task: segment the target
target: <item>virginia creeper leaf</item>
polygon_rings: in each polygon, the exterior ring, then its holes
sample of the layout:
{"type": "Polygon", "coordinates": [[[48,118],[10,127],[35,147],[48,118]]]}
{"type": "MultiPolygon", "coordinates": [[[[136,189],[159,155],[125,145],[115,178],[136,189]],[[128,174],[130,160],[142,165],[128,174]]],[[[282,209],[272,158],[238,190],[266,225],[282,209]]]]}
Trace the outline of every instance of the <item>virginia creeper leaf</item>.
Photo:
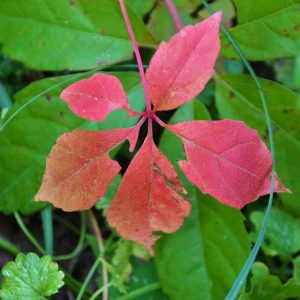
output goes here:
{"type": "MultiPolygon", "coordinates": [[[[8,118],[30,99],[48,89],[48,92],[41,96],[31,104],[26,107],[18,114],[14,118],[1,133],[0,138],[0,211],[7,214],[17,211],[27,214],[32,213],[44,207],[46,203],[31,201],[39,188],[45,167],[46,158],[58,137],[65,132],[69,132],[75,129],[98,130],[104,130],[123,127],[127,128],[134,125],[137,121],[136,117],[128,119],[126,111],[120,110],[113,111],[104,122],[96,123],[82,119],[70,111],[66,104],[58,98],[62,89],[68,86],[65,84],[49,90],[54,85],[60,83],[75,75],[68,75],[64,76],[51,77],[34,82],[19,92],[15,96],[15,102],[6,115],[4,120],[8,118]]],[[[128,96],[129,101],[132,108],[140,111],[144,109],[144,102],[135,100],[143,97],[143,92],[140,82],[139,74],[135,72],[124,72],[113,72],[121,81],[128,96]]],[[[84,78],[84,73],[80,79],[84,78]]]]}
{"type": "Polygon", "coordinates": [[[171,110],[188,101],[192,100],[203,88],[212,75],[214,64],[220,49],[219,32],[219,26],[222,14],[218,12],[195,26],[186,26],[178,33],[174,35],[168,43],[162,42],[152,59],[146,74],[149,88],[150,96],[154,106],[154,110],[171,110]]]}
{"type": "MultiPolygon", "coordinates": [[[[168,130],[164,130],[160,142],[160,148],[168,157],[174,165],[188,192],[188,198],[192,205],[191,215],[185,219],[183,226],[174,234],[163,236],[157,243],[155,247],[155,261],[160,280],[161,287],[171,300],[206,300],[225,299],[227,294],[249,254],[251,248],[251,244],[243,222],[244,218],[239,210],[223,205],[214,199],[197,191],[188,181],[175,162],[185,158],[184,150],[179,138],[168,130]]],[[[198,101],[193,101],[185,104],[178,109],[169,122],[172,124],[185,121],[189,119],[201,119],[209,120],[210,116],[204,105],[198,101]]]]}
{"type": "Polygon", "coordinates": [[[153,231],[162,231],[168,233],[176,231],[181,225],[185,216],[189,215],[190,211],[190,204],[181,196],[185,191],[182,184],[169,160],[160,152],[154,143],[151,134],[148,134],[141,148],[133,159],[122,180],[118,192],[109,209],[107,215],[108,220],[111,226],[116,228],[119,234],[123,237],[143,245],[153,254],[153,246],[158,237],[153,235],[153,231]]]}
{"type": "MultiPolygon", "coordinates": [[[[205,194],[209,194],[216,198],[224,204],[237,208],[241,208],[247,204],[256,200],[259,196],[269,194],[272,163],[272,159],[270,153],[265,145],[260,139],[256,131],[247,127],[243,122],[228,120],[221,121],[188,121],[167,127],[181,137],[185,148],[187,160],[179,162],[181,168],[189,180],[193,183],[205,194]]],[[[287,191],[277,178],[276,183],[276,189],[278,192],[287,191]]]]}
{"type": "Polygon", "coordinates": [[[74,130],[73,132],[64,134],[58,139],[47,160],[46,170],[43,178],[42,185],[40,189],[35,197],[34,201],[46,201],[51,202],[54,206],[62,209],[66,211],[73,211],[89,209],[96,203],[98,199],[104,195],[108,186],[113,179],[119,172],[121,168],[117,162],[109,158],[108,153],[114,147],[125,139],[129,140],[131,145],[130,149],[132,152],[135,146],[138,134],[138,126],[133,128],[109,130],[105,131],[96,131],[74,130]]]}
{"type": "MultiPolygon", "coordinates": [[[[297,93],[273,81],[259,78],[259,80],[265,93],[269,111],[271,116],[273,129],[273,136],[276,152],[276,170],[285,185],[291,189],[292,193],[289,194],[285,193],[278,195],[282,200],[282,204],[292,212],[300,211],[300,203],[298,200],[300,197],[300,172],[298,171],[300,167],[300,160],[298,159],[300,151],[300,126],[296,125],[300,117],[300,112],[299,99],[297,93]]],[[[239,120],[243,120],[248,126],[257,130],[265,142],[269,144],[269,138],[267,129],[265,116],[258,90],[256,88],[252,78],[248,75],[239,75],[227,74],[216,78],[216,104],[221,118],[239,120]]]]}
{"type": "Polygon", "coordinates": [[[90,78],[83,79],[67,87],[61,94],[61,99],[68,103],[71,110],[80,117],[93,121],[103,121],[112,110],[123,109],[128,110],[129,108],[127,96],[118,78],[112,75],[102,74],[95,74],[90,78]]]}

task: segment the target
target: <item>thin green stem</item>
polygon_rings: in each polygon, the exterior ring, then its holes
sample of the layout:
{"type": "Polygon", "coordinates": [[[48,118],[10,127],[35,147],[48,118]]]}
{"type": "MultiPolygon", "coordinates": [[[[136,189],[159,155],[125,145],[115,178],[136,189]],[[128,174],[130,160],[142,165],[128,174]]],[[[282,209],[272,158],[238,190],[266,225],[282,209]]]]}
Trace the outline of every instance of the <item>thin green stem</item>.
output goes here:
{"type": "Polygon", "coordinates": [[[85,281],[84,281],[78,294],[76,300],[81,300],[84,293],[91,279],[95,272],[96,272],[97,268],[102,261],[102,256],[100,255],[95,261],[92,266],[87,275],[85,281]]]}
{"type": "MultiPolygon", "coordinates": [[[[77,294],[80,290],[83,284],[76,279],[70,274],[64,270],[62,269],[65,275],[64,279],[65,285],[66,283],[67,288],[75,294],[77,294]]],[[[93,294],[92,291],[87,288],[86,288],[82,296],[82,299],[89,299],[92,295],[93,294]]]]}
{"type": "Polygon", "coordinates": [[[78,235],[80,235],[80,232],[77,227],[72,224],[71,222],[67,221],[62,217],[55,215],[54,216],[54,220],[55,220],[62,224],[63,225],[75,234],[78,235]]]}
{"type": "Polygon", "coordinates": [[[52,208],[50,207],[45,207],[41,212],[42,221],[44,238],[45,249],[47,254],[52,256],[53,254],[53,227],[52,212],[52,208]]]}
{"type": "MultiPolygon", "coordinates": [[[[100,254],[101,257],[103,257],[105,249],[104,245],[103,238],[101,231],[95,216],[92,210],[91,209],[87,211],[87,214],[90,220],[95,236],[97,241],[100,254]]],[[[104,263],[102,265],[102,279],[103,285],[104,287],[108,285],[108,271],[104,263]]],[[[109,297],[108,290],[106,287],[103,292],[103,300],[108,300],[109,297]]]]}
{"type": "Polygon", "coordinates": [[[77,245],[71,253],[65,255],[55,256],[51,258],[56,261],[60,261],[69,260],[77,256],[81,251],[82,250],[86,235],[86,220],[83,212],[80,212],[81,220],[81,227],[79,240],[77,245]]]}
{"type": "Polygon", "coordinates": [[[155,283],[150,284],[139,289],[135,290],[131,292],[126,295],[122,296],[116,299],[119,300],[127,300],[134,299],[141,296],[145,295],[153,291],[160,289],[160,286],[158,282],[153,282],[155,283]]]}
{"type": "Polygon", "coordinates": [[[30,232],[28,228],[27,228],[18,212],[14,212],[14,216],[20,228],[23,232],[25,235],[29,240],[36,248],[41,254],[46,255],[46,252],[41,245],[34,237],[30,232]]]}
{"type": "MultiPolygon", "coordinates": [[[[254,81],[259,93],[263,107],[267,124],[270,143],[271,154],[273,159],[271,181],[270,195],[266,212],[263,224],[261,230],[252,250],[241,271],[225,300],[234,300],[237,296],[247,277],[250,271],[255,260],[262,243],[266,230],[268,222],[269,222],[270,214],[273,202],[274,187],[275,177],[275,149],[273,137],[272,124],[269,113],[264,92],[260,83],[251,65],[247,60],[239,46],[236,43],[230,33],[222,23],[221,28],[225,35],[228,39],[232,45],[246,67],[254,81]]],[[[215,12],[214,11],[207,2],[206,0],[202,0],[203,4],[208,10],[211,14],[215,12]]]]}
{"type": "Polygon", "coordinates": [[[112,286],[112,283],[107,284],[109,285],[103,286],[96,291],[89,300],[95,300],[103,291],[107,289],[111,286],[112,286]]]}
{"type": "Polygon", "coordinates": [[[13,255],[17,255],[20,251],[20,249],[12,243],[9,241],[1,237],[0,238],[0,248],[13,255]]]}

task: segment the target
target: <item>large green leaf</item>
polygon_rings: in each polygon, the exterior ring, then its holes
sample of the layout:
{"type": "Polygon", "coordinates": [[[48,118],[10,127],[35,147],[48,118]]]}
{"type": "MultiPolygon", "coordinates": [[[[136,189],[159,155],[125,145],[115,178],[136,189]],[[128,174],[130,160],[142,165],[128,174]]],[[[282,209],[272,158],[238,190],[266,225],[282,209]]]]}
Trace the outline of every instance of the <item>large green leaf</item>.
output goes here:
{"type": "Polygon", "coordinates": [[[10,262],[4,266],[2,270],[3,284],[0,293],[0,298],[4,300],[14,300],[21,299],[40,300],[47,299],[46,296],[49,296],[58,292],[58,290],[63,284],[64,273],[58,270],[58,264],[51,262],[51,256],[46,256],[39,258],[35,253],[30,253],[26,255],[20,253],[16,258],[15,262],[10,262]]]}
{"type": "Polygon", "coordinates": [[[139,15],[143,16],[150,11],[153,6],[154,6],[155,2],[155,0],[149,0],[145,1],[137,0],[125,0],[126,4],[131,6],[139,15]]]}
{"type": "MultiPolygon", "coordinates": [[[[274,207],[271,213],[269,223],[266,232],[263,248],[266,253],[270,255],[279,255],[285,258],[289,258],[293,255],[300,251],[300,220],[299,220],[288,213],[278,208],[274,207]]],[[[255,235],[257,236],[262,226],[265,217],[265,213],[260,211],[256,211],[251,214],[251,220],[255,226],[255,235]]]]}
{"type": "Polygon", "coordinates": [[[270,15],[290,6],[299,3],[299,0],[275,0],[277,1],[269,0],[262,1],[260,0],[233,0],[237,10],[238,23],[241,25],[242,24],[270,15]]]}
{"type": "MultiPolygon", "coordinates": [[[[240,24],[230,30],[230,32],[237,43],[243,51],[246,57],[251,60],[260,60],[292,56],[298,54],[300,47],[299,43],[300,33],[300,5],[295,3],[299,3],[299,0],[290,1],[282,0],[274,1],[244,0],[240,1],[236,0],[235,2],[237,6],[240,24]]],[[[223,35],[221,40],[222,42],[222,48],[221,53],[228,58],[238,58],[238,55],[231,45],[227,38],[223,35]]]]}
{"type": "Polygon", "coordinates": [[[269,274],[267,266],[262,263],[254,263],[252,270],[253,276],[251,280],[251,288],[250,292],[240,297],[239,296],[239,300],[278,300],[299,299],[300,295],[300,286],[294,279],[290,279],[287,283],[283,284],[281,283],[280,279],[276,276],[269,274]]]}
{"type": "MultiPolygon", "coordinates": [[[[185,186],[189,192],[189,199],[192,204],[192,213],[185,221],[182,227],[174,234],[166,235],[158,241],[155,250],[155,259],[162,289],[172,299],[198,300],[224,299],[243,265],[250,250],[250,242],[243,223],[243,216],[238,210],[225,206],[208,196],[204,196],[184,180],[185,186]]],[[[176,160],[185,158],[180,140],[166,130],[161,139],[160,148],[171,160],[175,167],[176,160]]],[[[172,123],[189,119],[209,119],[209,114],[200,102],[190,102],[179,109],[171,120],[172,123]]]]}
{"type": "MultiPolygon", "coordinates": [[[[169,40],[176,32],[175,25],[165,3],[163,1],[158,3],[154,10],[151,14],[150,19],[148,25],[150,32],[154,35],[156,39],[160,41],[165,40],[169,40]]],[[[195,23],[196,21],[190,16],[185,2],[189,2],[185,0],[177,1],[174,1],[181,18],[184,25],[195,23]]],[[[191,6],[193,4],[195,8],[197,4],[193,0],[190,3],[191,6]]]]}
{"type": "MultiPolygon", "coordinates": [[[[97,0],[93,1],[79,0],[0,0],[0,41],[3,45],[3,52],[9,56],[24,63],[31,68],[47,70],[62,70],[67,69],[74,70],[91,68],[110,64],[130,58],[133,51],[117,0],[97,0]]],[[[143,45],[155,45],[154,41],[144,25],[142,20],[128,4],[128,11],[138,42],[143,45]]]]}
{"type": "MultiPolygon", "coordinates": [[[[113,111],[104,123],[94,123],[80,118],[73,114],[65,103],[59,99],[59,95],[63,87],[67,85],[66,84],[52,90],[28,106],[12,120],[0,135],[0,210],[6,213],[10,213],[14,211],[18,210],[24,213],[31,213],[41,208],[42,204],[30,201],[38,189],[40,185],[45,165],[46,158],[59,135],[75,128],[86,129],[106,129],[131,126],[136,120],[136,118],[128,119],[125,111],[113,111]]],[[[141,110],[144,106],[143,99],[143,92],[141,87],[139,74],[134,72],[122,73],[114,73],[121,80],[128,95],[131,103],[137,110],[141,110]]],[[[35,82],[17,94],[16,99],[16,103],[8,114],[8,116],[22,104],[26,103],[29,99],[55,84],[69,78],[67,75],[62,77],[49,78],[35,82]]]]}
{"type": "MultiPolygon", "coordinates": [[[[274,82],[267,80],[259,79],[265,92],[268,106],[273,124],[274,137],[276,152],[276,169],[283,182],[292,192],[291,194],[285,193],[280,194],[284,204],[292,209],[294,213],[300,212],[300,187],[299,183],[300,179],[300,175],[299,171],[300,165],[299,157],[300,149],[300,128],[297,124],[300,117],[300,109],[298,95],[294,92],[274,82]]],[[[257,129],[261,136],[268,143],[268,137],[265,116],[257,89],[251,77],[247,75],[225,75],[221,77],[216,77],[216,91],[217,107],[222,118],[226,118],[239,120],[243,120],[251,127],[257,129]]]]}

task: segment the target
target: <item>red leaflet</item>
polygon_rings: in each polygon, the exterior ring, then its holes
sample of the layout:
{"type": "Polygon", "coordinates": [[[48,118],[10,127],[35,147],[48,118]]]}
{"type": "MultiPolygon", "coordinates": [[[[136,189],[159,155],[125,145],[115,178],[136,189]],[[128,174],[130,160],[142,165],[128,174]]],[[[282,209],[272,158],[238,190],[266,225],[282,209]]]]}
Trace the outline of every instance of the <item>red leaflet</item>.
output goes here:
{"type": "Polygon", "coordinates": [[[190,204],[185,200],[181,196],[185,191],[174,169],[168,160],[157,148],[154,143],[149,133],[144,143],[132,161],[123,178],[116,196],[110,206],[107,216],[110,225],[116,228],[119,234],[125,238],[132,240],[143,245],[153,254],[152,246],[159,237],[153,236],[152,232],[159,231],[170,233],[176,231],[181,225],[185,216],[189,215],[190,211],[190,204]]]}
{"type": "Polygon", "coordinates": [[[168,43],[162,42],[159,48],[152,59],[149,68],[146,73],[151,99],[154,105],[154,111],[163,110],[171,110],[191,100],[203,89],[205,85],[212,76],[214,64],[220,49],[219,32],[219,26],[222,14],[218,12],[202,22],[194,26],[186,26],[178,33],[174,35],[168,43]]]}
{"type": "Polygon", "coordinates": [[[79,116],[92,121],[103,121],[112,110],[123,109],[127,110],[129,109],[127,97],[119,80],[114,76],[103,74],[95,74],[90,78],[84,79],[77,82],[64,89],[61,95],[61,99],[68,103],[72,111],[79,116]]]}
{"type": "MultiPolygon", "coordinates": [[[[222,121],[190,121],[167,127],[182,138],[186,154],[187,160],[179,162],[181,168],[189,180],[199,188],[204,194],[208,193],[223,203],[232,207],[241,208],[247,204],[256,200],[262,195],[269,193],[272,164],[272,159],[270,153],[265,145],[260,139],[256,131],[247,127],[243,122],[228,120],[222,121]]],[[[289,191],[276,180],[276,192],[285,192],[289,191]]]]}
{"type": "Polygon", "coordinates": [[[120,171],[120,165],[115,161],[110,159],[108,155],[109,151],[124,140],[129,139],[132,151],[134,149],[138,135],[138,127],[103,131],[96,131],[74,130],[73,132],[64,134],[60,136],[52,150],[47,160],[47,164],[41,187],[35,197],[34,201],[49,201],[55,206],[66,211],[75,211],[89,209],[103,196],[108,186],[112,180],[120,171]]]}

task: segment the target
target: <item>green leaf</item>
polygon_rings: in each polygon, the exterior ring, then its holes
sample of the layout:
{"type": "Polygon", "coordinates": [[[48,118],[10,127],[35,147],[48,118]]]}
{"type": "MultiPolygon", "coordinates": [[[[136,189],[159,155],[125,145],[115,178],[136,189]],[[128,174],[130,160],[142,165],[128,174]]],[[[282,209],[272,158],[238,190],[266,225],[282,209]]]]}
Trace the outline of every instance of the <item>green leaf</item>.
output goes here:
{"type": "Polygon", "coordinates": [[[300,256],[296,257],[293,261],[294,267],[294,277],[296,282],[300,285],[300,256]]]}
{"type": "MultiPolygon", "coordinates": [[[[266,95],[266,99],[270,113],[273,125],[273,132],[276,151],[276,171],[283,182],[292,192],[291,194],[287,193],[281,193],[280,197],[283,201],[284,205],[289,208],[295,213],[300,213],[300,203],[298,200],[300,197],[300,174],[298,171],[300,167],[300,162],[298,158],[300,150],[300,127],[296,125],[300,117],[300,109],[298,95],[294,92],[270,80],[260,79],[261,83],[266,95]]],[[[268,143],[267,126],[259,95],[254,83],[250,76],[246,75],[224,75],[220,77],[215,76],[216,82],[216,95],[217,107],[222,118],[226,118],[245,121],[247,125],[258,130],[261,137],[268,143]]]]}
{"type": "MultiPolygon", "coordinates": [[[[270,219],[266,232],[263,248],[266,253],[270,255],[279,255],[285,257],[289,257],[296,253],[300,250],[300,221],[288,213],[278,208],[274,207],[271,212],[270,219]]],[[[250,217],[251,220],[255,226],[255,232],[257,236],[262,224],[263,224],[265,213],[260,211],[252,213],[250,217]]]]}
{"type": "Polygon", "coordinates": [[[52,295],[58,292],[58,289],[64,285],[63,279],[64,277],[64,273],[58,269],[58,264],[51,262],[51,256],[46,256],[39,258],[35,253],[30,253],[26,255],[19,253],[14,262],[10,262],[4,266],[2,270],[3,284],[0,293],[0,299],[7,300],[26,299],[35,300],[47,299],[44,297],[52,295]]]}
{"type": "MultiPolygon", "coordinates": [[[[187,300],[208,299],[224,299],[243,265],[250,250],[250,242],[243,223],[243,215],[237,210],[223,205],[210,197],[201,194],[184,180],[185,186],[189,192],[188,197],[192,204],[192,215],[186,219],[182,227],[174,234],[166,235],[158,241],[155,250],[155,260],[162,289],[172,300],[183,299],[187,300]]],[[[200,102],[195,101],[186,104],[179,109],[171,120],[171,123],[191,119],[209,119],[209,114],[200,102]]],[[[160,149],[170,158],[172,163],[178,168],[175,160],[184,159],[184,154],[180,141],[169,132],[165,131],[161,139],[160,149]]]]}
{"type": "Polygon", "coordinates": [[[253,264],[252,272],[253,276],[251,280],[251,288],[250,292],[238,298],[240,300],[283,300],[300,297],[300,287],[294,279],[290,279],[286,284],[282,284],[280,280],[277,276],[271,275],[269,274],[267,266],[262,263],[257,263],[253,264]]]}
{"type": "Polygon", "coordinates": [[[154,5],[155,4],[155,0],[139,1],[141,0],[126,0],[126,5],[130,5],[140,16],[144,16],[145,14],[149,12],[154,5]]]}
{"type": "MultiPolygon", "coordinates": [[[[300,5],[295,3],[299,3],[299,0],[295,0],[283,1],[284,0],[274,1],[245,0],[239,1],[235,1],[238,11],[239,25],[231,29],[230,32],[234,39],[248,59],[253,60],[261,60],[278,58],[292,56],[299,53],[300,46],[299,42],[300,34],[300,20],[299,15],[300,5]]],[[[237,52],[232,48],[230,43],[227,38],[223,35],[221,39],[222,45],[221,54],[229,58],[239,58],[237,52]]]]}
{"type": "MultiPolygon", "coordinates": [[[[53,89],[45,95],[40,97],[33,103],[28,106],[11,121],[0,135],[0,175],[1,179],[0,184],[0,211],[7,213],[18,211],[25,213],[31,213],[40,209],[45,205],[31,201],[40,186],[45,166],[46,159],[57,138],[63,133],[68,132],[76,128],[85,129],[109,129],[119,127],[127,127],[131,126],[136,122],[136,118],[127,119],[127,113],[121,110],[115,111],[102,123],[95,123],[80,118],[73,114],[65,103],[59,99],[59,95],[66,84],[53,89]]],[[[141,110],[144,108],[143,91],[141,87],[139,74],[135,72],[120,72],[113,75],[117,75],[123,84],[132,106],[137,110],[141,110]]],[[[60,76],[62,77],[49,78],[35,82],[27,87],[16,95],[16,103],[8,113],[7,117],[23,104],[36,95],[55,84],[63,81],[70,76],[60,76]]]]}
{"type": "MultiPolygon", "coordinates": [[[[176,33],[176,29],[174,23],[165,3],[162,1],[157,4],[154,10],[151,14],[150,19],[148,25],[150,32],[154,35],[156,39],[160,41],[164,40],[168,40],[176,33]]],[[[190,1],[184,0],[175,0],[174,2],[184,25],[196,23],[198,21],[191,17],[189,13],[190,13],[191,9],[196,7],[199,3],[195,0],[190,1]]]]}
{"type": "Polygon", "coordinates": [[[294,4],[299,3],[299,0],[276,0],[278,1],[267,0],[263,1],[259,0],[233,0],[236,7],[237,11],[238,22],[240,25],[275,13],[294,4]]]}
{"type": "MultiPolygon", "coordinates": [[[[67,69],[72,70],[87,69],[99,66],[103,66],[128,59],[132,56],[132,47],[117,0],[98,0],[92,1],[78,0],[26,0],[0,0],[0,41],[3,45],[3,53],[12,58],[24,62],[28,67],[45,70],[62,70],[67,69]]],[[[138,42],[142,45],[155,46],[156,42],[147,30],[141,18],[127,4],[130,19],[138,42]]]]}

